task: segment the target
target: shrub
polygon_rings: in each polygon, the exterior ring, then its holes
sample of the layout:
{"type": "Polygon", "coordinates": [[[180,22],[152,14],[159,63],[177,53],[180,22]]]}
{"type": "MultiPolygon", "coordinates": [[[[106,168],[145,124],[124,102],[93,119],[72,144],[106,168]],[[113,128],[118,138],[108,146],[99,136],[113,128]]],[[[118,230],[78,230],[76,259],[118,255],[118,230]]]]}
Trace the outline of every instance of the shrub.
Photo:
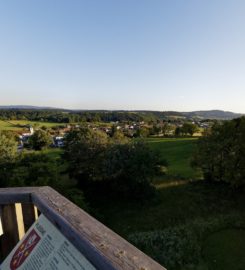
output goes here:
{"type": "Polygon", "coordinates": [[[136,233],[129,235],[128,240],[150,256],[166,267],[169,270],[183,269],[184,266],[186,270],[191,267],[197,266],[201,259],[202,245],[203,240],[210,234],[227,228],[240,228],[245,227],[245,218],[237,215],[222,215],[218,217],[206,220],[200,219],[178,226],[158,231],[153,231],[136,233]]]}

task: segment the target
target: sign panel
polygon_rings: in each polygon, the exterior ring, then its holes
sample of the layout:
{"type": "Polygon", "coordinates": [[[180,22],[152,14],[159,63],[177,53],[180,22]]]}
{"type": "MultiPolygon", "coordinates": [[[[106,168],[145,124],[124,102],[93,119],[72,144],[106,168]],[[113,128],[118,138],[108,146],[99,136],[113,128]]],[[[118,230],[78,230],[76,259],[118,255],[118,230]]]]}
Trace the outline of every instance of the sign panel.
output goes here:
{"type": "Polygon", "coordinates": [[[5,260],[1,266],[1,270],[71,270],[96,270],[94,266],[80,253],[44,215],[41,215],[28,231],[24,237],[5,260]]]}

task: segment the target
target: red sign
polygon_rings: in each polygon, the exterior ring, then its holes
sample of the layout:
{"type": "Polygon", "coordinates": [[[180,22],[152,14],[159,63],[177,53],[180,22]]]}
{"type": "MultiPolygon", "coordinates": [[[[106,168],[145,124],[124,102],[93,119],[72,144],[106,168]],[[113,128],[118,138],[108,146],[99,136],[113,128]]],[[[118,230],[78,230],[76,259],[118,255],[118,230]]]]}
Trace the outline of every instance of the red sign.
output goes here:
{"type": "Polygon", "coordinates": [[[29,233],[29,234],[27,237],[19,247],[14,254],[11,260],[10,265],[11,270],[15,270],[21,266],[26,259],[31,253],[32,251],[40,240],[41,239],[40,237],[34,229],[29,233]]]}

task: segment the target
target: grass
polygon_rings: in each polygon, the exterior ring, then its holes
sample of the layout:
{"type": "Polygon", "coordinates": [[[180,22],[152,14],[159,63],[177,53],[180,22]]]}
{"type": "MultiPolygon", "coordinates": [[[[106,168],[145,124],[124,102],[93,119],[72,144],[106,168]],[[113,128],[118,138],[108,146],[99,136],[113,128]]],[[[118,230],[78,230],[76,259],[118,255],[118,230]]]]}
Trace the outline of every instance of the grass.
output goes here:
{"type": "Polygon", "coordinates": [[[152,149],[157,151],[160,153],[161,157],[167,160],[169,164],[168,168],[167,175],[176,178],[197,179],[201,178],[201,173],[198,169],[193,169],[190,164],[193,151],[195,150],[197,138],[151,138],[146,140],[152,149]]]}
{"type": "Polygon", "coordinates": [[[204,255],[204,259],[206,262],[208,269],[221,269],[226,270],[230,269],[235,270],[244,270],[245,262],[244,249],[245,251],[245,230],[237,229],[227,229],[213,234],[208,237],[204,244],[204,249],[203,251],[204,255]]]}
{"type": "Polygon", "coordinates": [[[16,126],[21,125],[21,126],[25,125],[40,126],[38,127],[45,126],[48,128],[55,127],[53,126],[67,125],[67,123],[60,123],[50,122],[34,121],[19,120],[15,120],[13,121],[9,121],[14,125],[16,126]]]}
{"type": "Polygon", "coordinates": [[[160,189],[155,200],[150,202],[145,202],[144,204],[135,202],[114,201],[112,205],[109,201],[98,201],[94,200],[93,206],[96,210],[96,215],[106,223],[110,227],[125,237],[131,233],[141,231],[160,230],[168,227],[180,225],[196,218],[202,218],[204,219],[212,217],[235,210],[239,211],[239,205],[238,198],[234,198],[233,193],[227,188],[214,185],[207,185],[202,181],[192,183],[187,183],[184,185],[160,189]]]}
{"type": "MultiPolygon", "coordinates": [[[[162,231],[169,231],[171,243],[171,237],[175,236],[175,243],[182,246],[181,250],[188,247],[187,252],[190,247],[196,245],[195,239],[201,234],[202,224],[206,224],[211,232],[229,228],[221,222],[212,226],[212,221],[214,221],[220,216],[225,218],[235,215],[239,218],[235,219],[238,223],[240,217],[244,216],[245,208],[245,199],[243,193],[239,194],[230,189],[228,186],[219,184],[206,184],[203,180],[191,183],[187,183],[182,185],[158,189],[156,200],[143,203],[116,200],[112,202],[104,200],[104,201],[94,199],[91,203],[92,213],[98,219],[125,238],[131,240],[130,237],[135,234],[162,231]],[[185,234],[180,233],[174,229],[182,226],[185,225],[185,234]],[[193,225],[197,220],[200,225],[197,229],[192,229],[193,225]]],[[[158,261],[171,270],[196,269],[220,270],[237,269],[231,267],[223,268],[217,264],[217,268],[212,268],[212,259],[213,253],[209,252],[203,259],[204,263],[200,264],[198,269],[196,264],[194,268],[183,268],[172,268],[163,261],[158,261]],[[208,268],[205,267],[208,263],[208,268]]],[[[156,259],[165,251],[161,247],[151,250],[147,245],[143,247],[140,241],[138,247],[151,256],[156,259]]],[[[220,261],[224,258],[232,261],[233,253],[220,252],[220,261]]],[[[244,261],[239,252],[234,251],[236,258],[243,263],[244,261]]],[[[173,249],[172,256],[173,260],[177,260],[178,253],[173,249]]],[[[212,247],[212,238],[205,246],[212,247]]],[[[148,240],[153,243],[157,244],[157,240],[148,240]]],[[[236,241],[234,237],[232,244],[236,246],[236,241]]],[[[198,248],[201,249],[202,244],[198,243],[198,248]]],[[[189,258],[196,255],[188,254],[189,258]]],[[[245,262],[242,269],[245,269],[245,262]]],[[[196,256],[196,260],[201,259],[196,256]]],[[[215,252],[219,252],[217,248],[215,252]]],[[[137,245],[137,242],[132,242],[137,245]]]]}
{"type": "Polygon", "coordinates": [[[29,125],[36,127],[40,127],[44,126],[48,128],[61,125],[67,125],[64,123],[55,123],[45,122],[20,120],[14,120],[6,121],[0,120],[0,130],[13,131],[22,131],[26,129],[24,126],[29,125]]]}
{"type": "Polygon", "coordinates": [[[245,225],[244,215],[239,216],[236,214],[224,214],[218,216],[205,219],[195,219],[177,226],[172,226],[162,230],[157,230],[146,232],[130,234],[129,238],[132,242],[151,256],[164,265],[167,266],[168,270],[194,270],[198,269],[213,270],[244,269],[244,257],[240,249],[245,245],[241,243],[244,239],[244,231],[240,229],[235,229],[245,225]],[[202,240],[208,237],[210,241],[208,244],[204,245],[202,240]],[[234,253],[228,251],[231,247],[234,253]],[[238,237],[242,238],[237,242],[238,237]],[[223,228],[229,228],[224,230],[223,228]]]}
{"type": "Polygon", "coordinates": [[[61,154],[63,153],[63,149],[59,148],[47,148],[49,149],[45,149],[40,152],[44,154],[45,154],[51,158],[56,159],[56,160],[60,158],[61,154]]]}
{"type": "Polygon", "coordinates": [[[0,130],[5,131],[20,131],[24,129],[10,122],[6,121],[4,121],[0,120],[0,130]]]}

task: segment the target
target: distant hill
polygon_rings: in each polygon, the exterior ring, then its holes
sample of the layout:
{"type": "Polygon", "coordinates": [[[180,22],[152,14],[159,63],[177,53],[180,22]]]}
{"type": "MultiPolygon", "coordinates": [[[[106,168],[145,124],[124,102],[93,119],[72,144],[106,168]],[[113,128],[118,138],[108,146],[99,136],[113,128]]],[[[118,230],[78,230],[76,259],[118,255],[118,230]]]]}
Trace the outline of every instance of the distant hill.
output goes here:
{"type": "Polygon", "coordinates": [[[43,111],[41,110],[54,111],[60,111],[70,113],[95,113],[110,114],[115,113],[122,114],[129,113],[147,116],[153,116],[159,119],[187,119],[210,119],[225,120],[229,120],[243,116],[245,114],[236,113],[228,111],[218,110],[204,110],[187,112],[169,111],[159,111],[137,110],[81,110],[76,110],[66,109],[51,107],[33,106],[27,105],[9,105],[7,106],[0,106],[0,110],[36,110],[43,111]]]}
{"type": "Polygon", "coordinates": [[[230,111],[214,110],[209,110],[205,111],[201,111],[185,112],[181,113],[188,118],[192,118],[209,119],[216,119],[225,120],[229,120],[243,116],[243,114],[231,112],[230,111]]]}
{"type": "Polygon", "coordinates": [[[6,105],[4,106],[0,106],[0,109],[6,109],[6,110],[10,109],[27,110],[61,110],[63,109],[52,107],[45,107],[39,106],[23,105],[6,105]]]}

